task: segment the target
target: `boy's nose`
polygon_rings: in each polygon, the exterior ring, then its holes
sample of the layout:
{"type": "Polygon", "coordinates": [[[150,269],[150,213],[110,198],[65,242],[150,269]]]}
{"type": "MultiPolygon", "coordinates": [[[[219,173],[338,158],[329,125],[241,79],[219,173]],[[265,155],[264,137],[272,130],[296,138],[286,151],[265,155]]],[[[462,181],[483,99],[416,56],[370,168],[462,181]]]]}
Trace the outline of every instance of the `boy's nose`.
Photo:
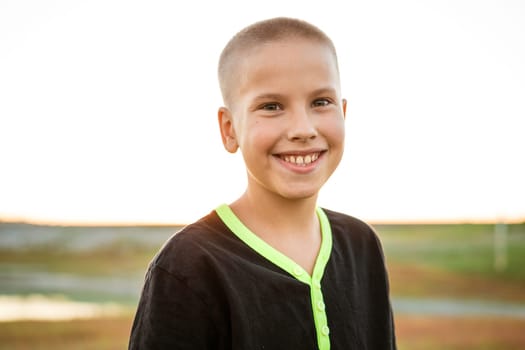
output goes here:
{"type": "Polygon", "coordinates": [[[316,137],[318,133],[314,123],[310,115],[304,110],[300,110],[290,115],[289,120],[288,138],[293,141],[307,141],[308,139],[312,139],[316,137]]]}

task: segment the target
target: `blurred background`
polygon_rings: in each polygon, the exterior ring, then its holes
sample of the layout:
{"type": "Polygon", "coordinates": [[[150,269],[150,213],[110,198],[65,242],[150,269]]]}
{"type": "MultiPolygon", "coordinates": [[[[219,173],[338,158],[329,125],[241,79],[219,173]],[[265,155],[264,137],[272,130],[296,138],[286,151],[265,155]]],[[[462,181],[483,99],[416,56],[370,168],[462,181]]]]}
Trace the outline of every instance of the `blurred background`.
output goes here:
{"type": "Polygon", "coordinates": [[[264,1],[199,1],[179,3],[167,1],[0,1],[0,349],[125,349],[146,266],[163,242],[183,225],[201,217],[221,203],[235,200],[244,190],[245,176],[241,158],[223,151],[215,116],[221,103],[215,69],[222,46],[239,30],[254,21],[277,16],[300,17],[318,26],[332,38],[338,50],[343,92],[348,101],[346,152],[340,167],[321,193],[320,205],[356,216],[372,224],[383,242],[388,265],[400,349],[525,349],[525,215],[525,137],[525,4],[519,0],[465,1],[264,1]]]}

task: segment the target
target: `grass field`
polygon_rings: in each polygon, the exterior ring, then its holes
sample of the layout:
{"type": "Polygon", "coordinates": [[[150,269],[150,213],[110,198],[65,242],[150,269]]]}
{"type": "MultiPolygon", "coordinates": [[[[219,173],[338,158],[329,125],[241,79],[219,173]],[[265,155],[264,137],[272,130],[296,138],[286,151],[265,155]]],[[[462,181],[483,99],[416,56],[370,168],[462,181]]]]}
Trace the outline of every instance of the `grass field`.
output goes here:
{"type": "MultiPolygon", "coordinates": [[[[101,240],[96,244],[90,241],[107,237],[104,230],[84,230],[80,228],[58,228],[49,235],[49,240],[32,241],[23,233],[16,236],[21,244],[11,242],[5,227],[0,224],[0,295],[56,294],[60,292],[70,299],[119,302],[133,310],[146,266],[162,243],[176,228],[148,228],[123,230],[110,240],[101,240]],[[35,287],[19,279],[24,275],[41,277],[42,281],[58,275],[63,286],[57,289],[35,287]],[[91,293],[82,292],[65,283],[78,281],[87,281],[86,285],[109,289],[111,280],[117,286],[122,286],[105,294],[95,288],[91,293]],[[80,241],[70,239],[76,235],[80,241]]],[[[471,299],[525,304],[525,224],[508,226],[507,267],[501,271],[494,269],[493,225],[375,225],[382,241],[390,274],[392,295],[398,297],[471,299]]],[[[444,316],[396,313],[396,326],[399,349],[414,350],[472,350],[476,349],[497,350],[525,349],[525,318],[456,316],[444,316]]],[[[38,322],[32,321],[0,322],[0,349],[102,349],[126,349],[133,313],[129,311],[120,316],[68,321],[38,322]]]]}
{"type": "Polygon", "coordinates": [[[500,272],[494,268],[494,252],[493,241],[494,225],[379,225],[375,227],[382,240],[390,275],[392,295],[410,296],[470,298],[490,300],[525,302],[525,224],[509,225],[507,243],[507,267],[500,272]]]}

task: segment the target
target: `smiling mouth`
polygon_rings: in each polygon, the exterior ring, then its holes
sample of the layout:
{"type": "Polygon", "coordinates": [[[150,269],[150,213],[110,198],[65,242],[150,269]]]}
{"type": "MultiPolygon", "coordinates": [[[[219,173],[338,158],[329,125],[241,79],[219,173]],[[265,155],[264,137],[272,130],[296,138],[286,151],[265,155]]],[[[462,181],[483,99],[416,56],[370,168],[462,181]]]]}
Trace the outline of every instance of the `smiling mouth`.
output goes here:
{"type": "Polygon", "coordinates": [[[306,166],[316,161],[319,157],[321,153],[322,152],[314,152],[314,153],[303,155],[280,155],[279,158],[284,161],[298,166],[306,166]]]}

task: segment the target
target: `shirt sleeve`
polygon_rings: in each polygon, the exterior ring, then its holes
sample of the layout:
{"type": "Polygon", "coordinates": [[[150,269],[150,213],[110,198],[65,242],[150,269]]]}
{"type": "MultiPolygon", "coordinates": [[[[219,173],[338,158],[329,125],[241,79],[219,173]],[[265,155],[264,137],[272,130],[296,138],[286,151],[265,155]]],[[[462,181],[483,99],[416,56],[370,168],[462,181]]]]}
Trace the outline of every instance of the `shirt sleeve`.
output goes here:
{"type": "Polygon", "coordinates": [[[209,308],[202,299],[184,283],[184,280],[180,279],[158,266],[152,266],[148,270],[132,328],[128,350],[171,349],[183,349],[200,350],[217,348],[217,332],[212,321],[209,308]]]}

